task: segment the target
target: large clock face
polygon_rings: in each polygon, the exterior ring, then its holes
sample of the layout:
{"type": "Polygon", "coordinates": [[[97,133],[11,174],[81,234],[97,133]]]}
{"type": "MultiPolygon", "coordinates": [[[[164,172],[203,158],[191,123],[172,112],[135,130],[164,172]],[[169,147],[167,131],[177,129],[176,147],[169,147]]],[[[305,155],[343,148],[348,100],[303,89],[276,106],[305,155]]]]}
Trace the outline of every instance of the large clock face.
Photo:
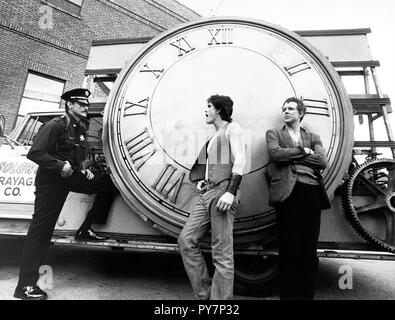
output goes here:
{"type": "Polygon", "coordinates": [[[314,48],[294,33],[267,23],[237,19],[215,18],[184,25],[152,40],[122,72],[118,78],[106,106],[104,135],[105,155],[113,173],[114,179],[127,203],[138,213],[168,234],[178,235],[185,222],[197,196],[194,185],[188,181],[189,172],[201,148],[214,131],[205,121],[206,99],[213,94],[229,95],[234,102],[233,120],[243,127],[246,139],[247,165],[241,187],[241,202],[235,221],[235,231],[236,241],[261,237],[265,229],[274,222],[273,208],[268,205],[268,187],[264,175],[264,167],[269,161],[266,149],[265,134],[268,129],[283,126],[281,107],[286,98],[293,96],[302,97],[307,107],[307,113],[301,125],[320,135],[326,150],[329,165],[324,174],[325,183],[331,195],[340,182],[349,163],[353,141],[352,108],[339,78],[327,60],[314,48]]]}

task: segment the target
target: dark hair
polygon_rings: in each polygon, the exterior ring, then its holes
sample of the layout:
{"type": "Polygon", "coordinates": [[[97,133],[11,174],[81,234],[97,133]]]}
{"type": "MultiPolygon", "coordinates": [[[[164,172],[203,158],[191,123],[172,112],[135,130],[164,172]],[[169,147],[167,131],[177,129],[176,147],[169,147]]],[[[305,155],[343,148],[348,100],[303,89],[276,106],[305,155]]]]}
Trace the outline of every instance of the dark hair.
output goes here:
{"type": "Polygon", "coordinates": [[[287,99],[286,99],[282,107],[284,107],[284,105],[290,102],[294,102],[297,103],[297,109],[299,113],[300,115],[301,113],[301,117],[300,121],[302,121],[306,112],[306,106],[303,101],[303,100],[296,97],[291,97],[287,99]]]}
{"type": "Polygon", "coordinates": [[[212,103],[214,107],[218,110],[219,110],[219,114],[222,120],[230,122],[232,122],[232,120],[231,116],[233,112],[233,103],[232,99],[228,96],[220,95],[216,94],[211,96],[207,99],[207,103],[212,103]]]}

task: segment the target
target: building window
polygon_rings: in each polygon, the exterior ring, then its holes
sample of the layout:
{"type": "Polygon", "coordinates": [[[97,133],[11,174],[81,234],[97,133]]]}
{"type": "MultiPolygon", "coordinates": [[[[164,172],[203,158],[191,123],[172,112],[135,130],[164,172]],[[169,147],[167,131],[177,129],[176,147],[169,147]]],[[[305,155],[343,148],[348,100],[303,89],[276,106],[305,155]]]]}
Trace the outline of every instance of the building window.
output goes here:
{"type": "Polygon", "coordinates": [[[70,2],[74,3],[76,5],[81,7],[82,5],[82,0],[67,0],[70,2]]]}
{"type": "Polygon", "coordinates": [[[59,109],[61,100],[60,97],[62,94],[64,89],[65,81],[37,73],[33,72],[29,72],[18,114],[17,125],[28,112],[36,111],[51,111],[59,109]]]}
{"type": "Polygon", "coordinates": [[[65,12],[70,13],[76,16],[80,16],[81,9],[83,1],[84,0],[43,0],[41,1],[55,8],[65,12]]]}

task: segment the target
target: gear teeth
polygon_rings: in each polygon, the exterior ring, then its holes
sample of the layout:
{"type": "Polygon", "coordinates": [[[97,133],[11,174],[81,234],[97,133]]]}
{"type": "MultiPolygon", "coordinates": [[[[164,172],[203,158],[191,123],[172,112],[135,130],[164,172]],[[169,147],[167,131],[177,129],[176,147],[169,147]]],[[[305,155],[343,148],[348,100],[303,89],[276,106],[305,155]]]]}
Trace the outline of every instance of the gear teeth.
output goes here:
{"type": "Polygon", "coordinates": [[[387,250],[387,251],[395,253],[395,246],[392,246],[368,232],[363,225],[362,221],[361,221],[356,213],[353,205],[352,194],[352,190],[354,182],[357,176],[366,168],[374,164],[385,163],[392,163],[395,165],[395,159],[377,159],[375,160],[369,160],[353,169],[348,179],[344,182],[343,187],[344,185],[341,201],[344,213],[346,218],[349,222],[356,233],[363,239],[374,244],[378,248],[387,250]]]}

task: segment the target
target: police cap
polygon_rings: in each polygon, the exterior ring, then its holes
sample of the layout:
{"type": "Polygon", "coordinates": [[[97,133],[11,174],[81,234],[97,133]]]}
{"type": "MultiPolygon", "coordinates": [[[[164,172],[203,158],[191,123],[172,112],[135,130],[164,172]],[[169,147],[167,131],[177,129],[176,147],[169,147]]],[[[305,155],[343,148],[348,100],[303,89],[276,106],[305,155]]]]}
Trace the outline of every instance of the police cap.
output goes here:
{"type": "Polygon", "coordinates": [[[85,104],[89,104],[89,100],[88,99],[91,94],[91,93],[88,89],[82,88],[78,88],[66,92],[62,94],[61,99],[65,100],[66,101],[70,101],[74,102],[75,101],[85,104]]]}

